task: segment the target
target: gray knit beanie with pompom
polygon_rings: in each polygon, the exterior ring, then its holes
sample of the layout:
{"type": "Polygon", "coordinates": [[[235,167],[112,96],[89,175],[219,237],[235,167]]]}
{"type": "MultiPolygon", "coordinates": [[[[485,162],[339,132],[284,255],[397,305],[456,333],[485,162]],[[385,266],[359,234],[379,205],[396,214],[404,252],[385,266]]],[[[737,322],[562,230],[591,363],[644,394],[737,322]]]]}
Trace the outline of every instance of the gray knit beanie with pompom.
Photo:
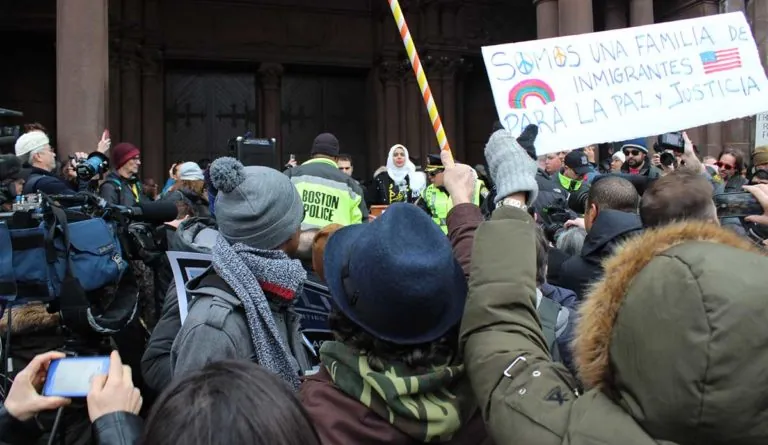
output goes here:
{"type": "Polygon", "coordinates": [[[230,244],[241,243],[261,250],[274,250],[287,241],[299,230],[304,214],[302,201],[298,192],[288,177],[276,170],[266,167],[252,166],[246,167],[234,158],[226,157],[215,160],[210,167],[211,184],[219,191],[215,200],[216,218],[219,231],[230,244]]]}

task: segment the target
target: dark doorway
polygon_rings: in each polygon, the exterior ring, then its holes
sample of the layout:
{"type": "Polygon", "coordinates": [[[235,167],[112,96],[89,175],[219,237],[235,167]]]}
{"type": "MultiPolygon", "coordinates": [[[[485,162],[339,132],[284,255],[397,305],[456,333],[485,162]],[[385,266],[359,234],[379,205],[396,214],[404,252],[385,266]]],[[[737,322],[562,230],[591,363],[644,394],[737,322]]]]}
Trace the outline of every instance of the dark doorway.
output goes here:
{"type": "Polygon", "coordinates": [[[258,117],[256,79],[254,74],[246,73],[213,73],[182,71],[172,71],[166,76],[165,121],[165,132],[167,163],[181,161],[195,161],[205,158],[213,159],[230,154],[227,143],[231,138],[244,135],[248,131],[258,134],[258,117]]]}
{"type": "Polygon", "coordinates": [[[282,81],[282,100],[281,113],[283,158],[287,160],[290,154],[295,154],[300,162],[307,159],[314,139],[319,133],[326,132],[332,133],[339,139],[341,152],[352,155],[356,177],[367,177],[368,158],[366,122],[367,110],[365,77],[358,76],[323,74],[319,75],[305,74],[286,74],[282,81]]]}

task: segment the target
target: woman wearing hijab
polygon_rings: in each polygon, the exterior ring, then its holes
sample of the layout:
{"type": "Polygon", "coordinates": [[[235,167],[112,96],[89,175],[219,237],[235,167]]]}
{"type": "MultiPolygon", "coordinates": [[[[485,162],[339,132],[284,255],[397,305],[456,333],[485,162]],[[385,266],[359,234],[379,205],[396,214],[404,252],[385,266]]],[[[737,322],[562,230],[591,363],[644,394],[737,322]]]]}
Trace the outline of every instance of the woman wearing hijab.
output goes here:
{"type": "Polygon", "coordinates": [[[415,201],[414,190],[411,184],[412,177],[416,171],[414,164],[410,162],[407,148],[399,143],[390,148],[387,161],[386,170],[376,175],[369,191],[369,195],[371,200],[368,204],[373,205],[389,205],[398,202],[406,202],[411,203],[415,201]]]}

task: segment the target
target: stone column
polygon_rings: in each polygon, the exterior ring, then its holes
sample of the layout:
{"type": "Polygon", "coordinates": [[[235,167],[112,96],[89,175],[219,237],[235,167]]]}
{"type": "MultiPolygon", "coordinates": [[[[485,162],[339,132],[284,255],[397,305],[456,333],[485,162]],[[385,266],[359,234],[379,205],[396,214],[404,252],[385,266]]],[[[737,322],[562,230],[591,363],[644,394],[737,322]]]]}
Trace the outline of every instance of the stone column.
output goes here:
{"type": "Polygon", "coordinates": [[[541,39],[557,37],[559,34],[558,0],[534,0],[534,4],[536,8],[537,26],[537,38],[541,39]]]}
{"type": "Polygon", "coordinates": [[[606,30],[622,29],[628,27],[628,19],[627,0],[606,0],[605,9],[605,26],[606,30]]]}
{"type": "Polygon", "coordinates": [[[592,0],[558,0],[559,9],[559,31],[560,36],[566,36],[593,32],[593,11],[592,0]]]}
{"type": "Polygon", "coordinates": [[[142,49],[142,70],[141,135],[143,155],[142,172],[145,178],[154,178],[158,184],[162,184],[170,166],[165,154],[164,104],[165,106],[164,72],[159,4],[161,0],[145,0],[144,7],[144,17],[145,39],[142,49]]]}
{"type": "Polygon", "coordinates": [[[639,26],[653,24],[654,22],[654,9],[653,0],[629,0],[630,22],[630,26],[639,26]]]}
{"type": "Polygon", "coordinates": [[[399,90],[402,71],[402,65],[396,61],[386,61],[381,63],[381,79],[384,85],[385,115],[383,119],[383,123],[385,127],[385,145],[387,149],[392,145],[399,142],[399,116],[400,112],[399,101],[399,90]]]}
{"type": "Polygon", "coordinates": [[[281,80],[284,70],[282,64],[272,63],[264,63],[259,68],[258,73],[262,90],[262,102],[261,111],[262,127],[266,137],[278,139],[276,149],[279,156],[280,166],[288,162],[287,156],[284,156],[281,149],[281,80]]]}
{"type": "Polygon", "coordinates": [[[91,151],[95,149],[108,120],[108,75],[109,71],[108,52],[108,9],[107,0],[57,0],[57,140],[59,157],[63,159],[78,151],[91,151]]]}
{"type": "Polygon", "coordinates": [[[421,150],[420,136],[421,126],[421,114],[425,112],[420,90],[414,74],[411,70],[407,70],[404,74],[405,115],[407,116],[405,124],[406,135],[405,136],[405,145],[408,147],[410,155],[414,157],[422,157],[421,150]]]}
{"type": "Polygon", "coordinates": [[[122,121],[121,141],[112,141],[116,144],[123,141],[133,143],[143,150],[141,121],[142,103],[142,69],[143,61],[141,57],[143,34],[143,23],[142,10],[143,2],[139,0],[123,0],[123,12],[120,24],[121,32],[121,43],[119,48],[122,105],[121,109],[122,121]]]}
{"type": "Polygon", "coordinates": [[[450,58],[443,61],[442,65],[443,93],[443,103],[440,109],[441,115],[448,140],[456,159],[466,162],[466,157],[465,148],[458,141],[457,136],[458,132],[457,103],[457,78],[464,63],[464,58],[450,58]]]}

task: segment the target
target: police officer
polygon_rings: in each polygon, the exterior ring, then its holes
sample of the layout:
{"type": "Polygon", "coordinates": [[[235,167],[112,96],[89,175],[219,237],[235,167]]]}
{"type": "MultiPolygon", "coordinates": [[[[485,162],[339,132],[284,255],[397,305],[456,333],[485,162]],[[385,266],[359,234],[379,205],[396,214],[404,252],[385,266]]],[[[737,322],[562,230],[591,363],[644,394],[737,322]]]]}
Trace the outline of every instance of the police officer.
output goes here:
{"type": "Polygon", "coordinates": [[[337,162],[339,155],[339,143],[336,137],[329,133],[322,133],[315,138],[311,151],[311,159],[296,167],[287,169],[284,173],[289,177],[301,195],[304,206],[305,215],[301,226],[302,230],[321,228],[331,224],[349,225],[366,221],[368,217],[368,212],[362,188],[353,178],[340,171],[337,162]]]}
{"type": "MultiPolygon", "coordinates": [[[[428,164],[425,169],[431,184],[426,188],[421,197],[417,202],[417,205],[427,212],[446,235],[448,233],[447,222],[447,216],[452,207],[452,202],[443,182],[444,168],[440,155],[430,154],[428,157],[428,164]]],[[[473,203],[482,208],[485,200],[489,196],[489,191],[482,180],[476,181],[475,191],[473,197],[473,203]]]]}

